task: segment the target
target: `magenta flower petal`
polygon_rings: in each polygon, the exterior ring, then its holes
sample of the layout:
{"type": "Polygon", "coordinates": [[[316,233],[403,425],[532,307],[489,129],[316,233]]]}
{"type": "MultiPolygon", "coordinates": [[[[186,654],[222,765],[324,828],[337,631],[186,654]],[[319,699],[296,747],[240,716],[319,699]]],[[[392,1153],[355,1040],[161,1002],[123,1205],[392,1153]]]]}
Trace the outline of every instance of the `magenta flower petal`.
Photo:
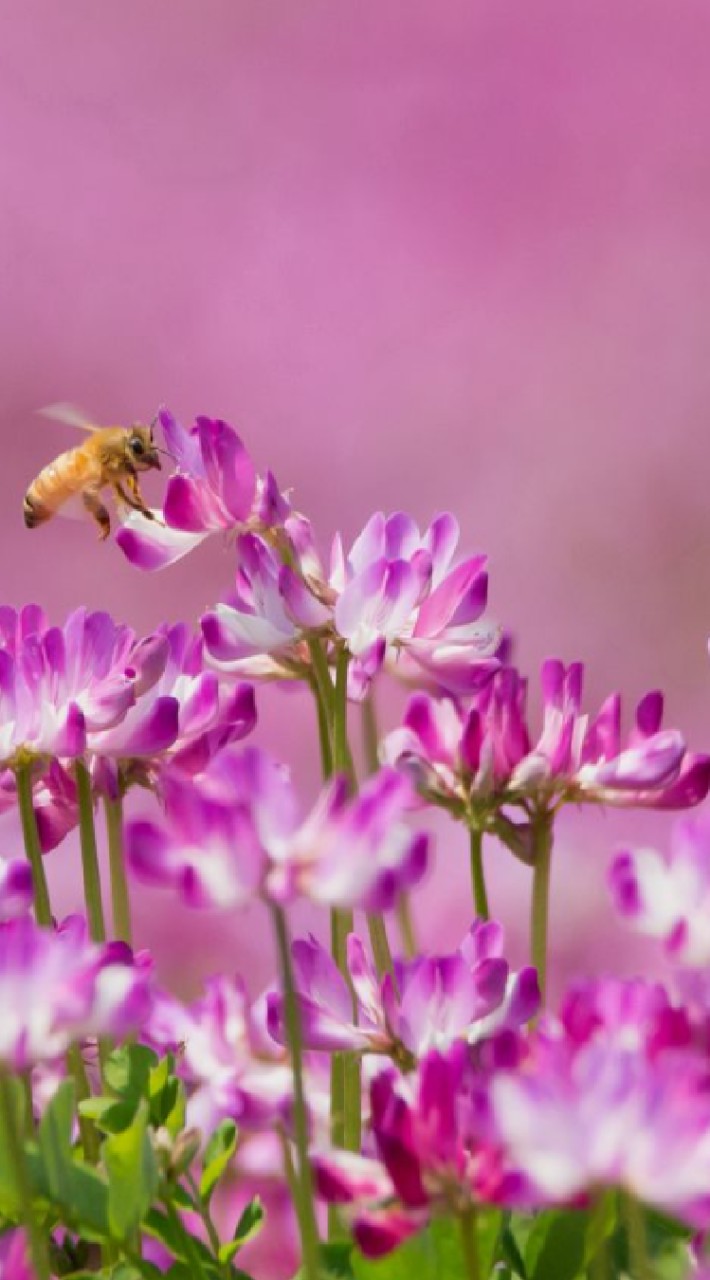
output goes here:
{"type": "Polygon", "coordinates": [[[122,1035],[135,1028],[146,1015],[150,1001],[150,974],[133,965],[125,955],[115,956],[110,949],[96,947],[87,941],[85,922],[72,917],[56,932],[39,928],[25,916],[0,926],[0,1002],[4,1013],[0,1025],[0,1061],[20,1072],[39,1062],[50,1062],[63,1054],[71,1043],[90,1035],[122,1035]]]}
{"type": "Polygon", "coordinates": [[[256,492],[256,472],[251,458],[236,432],[224,421],[199,417],[196,423],[199,435],[205,473],[208,483],[219,496],[226,511],[234,522],[245,522],[250,515],[256,492]]]}
{"type": "Polygon", "coordinates": [[[33,900],[33,882],[32,873],[29,863],[21,859],[0,862],[0,923],[25,915],[31,908],[33,900]]]}
{"type": "Polygon", "coordinates": [[[399,1246],[408,1238],[422,1229],[425,1219],[417,1220],[410,1214],[400,1210],[393,1209],[378,1211],[373,1210],[361,1213],[355,1222],[353,1228],[353,1234],[357,1244],[364,1256],[375,1259],[385,1256],[399,1246]]]}
{"type": "Polygon", "coordinates": [[[86,746],[86,727],[85,718],[79,706],[72,702],[67,707],[64,715],[57,726],[56,732],[49,737],[46,744],[46,749],[59,757],[76,758],[84,753],[86,746]]]}
{"type": "Polygon", "coordinates": [[[331,616],[331,610],[317,599],[307,588],[302,578],[288,566],[283,566],[279,574],[279,590],[289,614],[298,625],[306,629],[316,629],[327,624],[331,616]]]}
{"type": "Polygon", "coordinates": [[[131,513],[116,534],[116,542],[130,563],[145,571],[158,570],[176,562],[194,550],[208,535],[207,531],[189,533],[160,524],[157,520],[150,522],[138,513],[131,513]]]}
{"type": "Polygon", "coordinates": [[[463,563],[451,572],[431,593],[420,607],[414,633],[415,637],[429,637],[439,635],[445,627],[461,625],[476,621],[484,610],[487,599],[487,576],[483,571],[487,557],[477,556],[463,563]]]}
{"type": "Polygon", "coordinates": [[[179,704],[176,698],[168,696],[156,698],[143,715],[138,716],[135,721],[128,722],[100,738],[100,751],[107,756],[126,758],[155,755],[164,751],[174,743],[178,735],[179,727],[179,704]]]}
{"type": "Polygon", "coordinates": [[[359,1200],[376,1200],[391,1196],[393,1189],[391,1181],[378,1161],[352,1152],[334,1151],[327,1153],[316,1153],[313,1158],[313,1166],[318,1194],[332,1203],[346,1204],[359,1200]]]}
{"type": "Polygon", "coordinates": [[[670,730],[655,734],[636,747],[631,747],[617,755],[615,759],[600,764],[594,771],[595,785],[640,791],[657,787],[677,777],[686,750],[685,743],[680,733],[670,730]]]}
{"type": "Polygon", "coordinates": [[[171,477],[167,485],[164,503],[165,522],[170,529],[192,534],[203,533],[209,530],[214,520],[213,504],[209,500],[205,485],[188,476],[178,474],[171,477]]]}

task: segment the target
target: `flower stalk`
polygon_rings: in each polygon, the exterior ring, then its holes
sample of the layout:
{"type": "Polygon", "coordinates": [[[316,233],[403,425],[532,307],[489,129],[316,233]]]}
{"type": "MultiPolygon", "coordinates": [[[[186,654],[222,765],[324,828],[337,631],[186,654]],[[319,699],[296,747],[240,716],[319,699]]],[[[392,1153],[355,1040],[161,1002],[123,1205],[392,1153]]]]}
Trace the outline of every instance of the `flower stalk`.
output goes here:
{"type": "Polygon", "coordinates": [[[28,1239],[36,1280],[50,1280],[50,1269],[46,1239],[36,1218],[32,1198],[32,1194],[22,1141],[16,1122],[16,1107],[10,1078],[4,1070],[0,1068],[0,1118],[4,1132],[6,1151],[28,1239]]]}
{"type": "Polygon", "coordinates": [[[293,1118],[294,1134],[298,1163],[294,1185],[296,1200],[295,1207],[299,1225],[303,1254],[303,1280],[319,1280],[319,1246],[318,1231],[314,1210],[314,1189],[308,1149],[308,1124],[303,1075],[303,1040],[301,1018],[294,978],[286,918],[282,908],[272,903],[271,912],[277,946],[284,996],[285,1018],[292,1065],[294,1098],[293,1118]]]}
{"type": "Polygon", "coordinates": [[[470,856],[471,878],[474,904],[477,917],[484,920],[490,920],[490,912],[482,853],[483,834],[481,828],[472,824],[469,830],[470,838],[470,856]]]}
{"type": "Polygon", "coordinates": [[[541,999],[544,1006],[546,991],[550,875],[553,840],[552,817],[547,812],[536,816],[533,822],[534,862],[531,907],[531,963],[537,970],[541,999]]]}
{"type": "Polygon", "coordinates": [[[132,946],[132,927],[130,898],[125,865],[123,834],[123,803],[120,795],[115,798],[106,796],[104,802],[109,862],[113,931],[116,938],[132,946]]]}
{"type": "Polygon", "coordinates": [[[654,1280],[654,1274],[649,1254],[642,1206],[635,1196],[629,1193],[621,1195],[622,1211],[627,1231],[630,1268],[633,1280],[654,1280]]]}
{"type": "Polygon", "coordinates": [[[471,1206],[458,1214],[463,1258],[467,1280],[482,1280],[479,1260],[475,1209],[471,1206]]]}
{"type": "Polygon", "coordinates": [[[93,942],[101,943],[106,940],[106,933],[101,891],[100,878],[94,821],[91,780],[86,765],[77,759],[75,767],[79,813],[80,841],[84,890],[90,936],[93,942]]]}
{"type": "Polygon", "coordinates": [[[37,924],[46,927],[51,927],[53,922],[47,881],[43,861],[33,803],[31,769],[30,764],[24,764],[17,767],[15,772],[19,807],[26,855],[32,870],[34,907],[35,917],[37,924]]]}

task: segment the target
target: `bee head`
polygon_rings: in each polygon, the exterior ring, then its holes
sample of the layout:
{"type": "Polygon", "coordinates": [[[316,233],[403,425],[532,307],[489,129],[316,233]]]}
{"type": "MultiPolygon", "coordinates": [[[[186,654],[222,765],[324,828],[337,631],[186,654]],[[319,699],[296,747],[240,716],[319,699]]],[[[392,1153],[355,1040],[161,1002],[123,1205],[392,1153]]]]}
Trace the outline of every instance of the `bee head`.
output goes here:
{"type": "Polygon", "coordinates": [[[136,424],[130,429],[126,447],[131,462],[135,470],[161,469],[159,454],[153,439],[153,427],[136,424]]]}

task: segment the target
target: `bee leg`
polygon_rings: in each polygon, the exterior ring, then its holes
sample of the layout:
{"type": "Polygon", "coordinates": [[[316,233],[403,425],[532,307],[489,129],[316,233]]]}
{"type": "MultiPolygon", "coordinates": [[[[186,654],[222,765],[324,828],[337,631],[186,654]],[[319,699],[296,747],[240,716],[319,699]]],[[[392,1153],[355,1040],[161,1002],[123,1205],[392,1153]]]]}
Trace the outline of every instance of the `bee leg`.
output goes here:
{"type": "Polygon", "coordinates": [[[129,492],[126,491],[120,481],[115,481],[112,486],[117,499],[132,509],[138,511],[148,519],[155,520],[153,512],[145,505],[135,476],[129,475],[126,480],[126,485],[129,492]]]}
{"type": "Polygon", "coordinates": [[[108,511],[101,499],[98,492],[91,490],[86,490],[82,496],[83,505],[87,511],[97,523],[99,527],[99,539],[103,541],[107,539],[110,533],[110,519],[108,511]]]}

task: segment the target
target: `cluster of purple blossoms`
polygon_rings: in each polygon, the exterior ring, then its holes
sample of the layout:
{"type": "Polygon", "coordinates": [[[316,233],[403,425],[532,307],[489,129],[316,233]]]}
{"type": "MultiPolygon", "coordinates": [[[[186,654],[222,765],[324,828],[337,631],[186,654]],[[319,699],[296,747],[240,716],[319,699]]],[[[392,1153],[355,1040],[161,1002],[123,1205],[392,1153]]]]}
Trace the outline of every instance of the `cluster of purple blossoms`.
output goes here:
{"type": "MultiPolygon", "coordinates": [[[[679,825],[669,860],[647,849],[620,853],[609,875],[616,906],[635,927],[660,939],[677,966],[675,999],[658,984],[607,979],[571,987],[556,1018],[543,1010],[551,823],[566,802],[667,809],[693,807],[710,791],[710,756],[691,753],[679,731],[662,728],[663,698],[653,691],[640,700],[630,732],[622,733],[620,696],[612,694],[594,716],[583,708],[583,667],[550,659],[542,668],[542,727],[528,726],[526,681],[508,661],[501,629],[486,616],[488,579],[482,554],[456,561],[460,530],[452,515],[438,515],[423,532],[407,514],[373,515],[349,547],[337,536],[324,560],[308,519],[294,511],[270,472],[260,477],[238,434],[225,422],[201,417],[186,431],[164,410],[160,416],[166,446],[177,466],[155,520],[131,512],[116,539],[129,560],[147,571],[169,566],[215,532],[229,540],[237,563],[234,590],[202,616],[197,635],[179,623],[141,638],[103,613],[76,610],[61,628],[50,626],[40,608],[0,609],[0,811],[14,806],[28,784],[41,847],[53,848],[77,821],[85,765],[95,795],[116,802],[133,783],[153,790],[159,810],[125,826],[127,862],[136,878],[177,891],[189,906],[226,909],[260,898],[269,907],[281,967],[280,984],[252,1005],[240,980],[217,975],[191,1005],[154,990],[150,960],[120,943],[94,945],[78,917],[40,930],[28,916],[38,885],[25,862],[0,862],[0,1067],[60,1073],[66,1050],[93,1038],[135,1036],[173,1062],[187,1097],[183,1149],[201,1152],[221,1120],[234,1120],[255,1153],[253,1167],[287,1179],[298,1205],[307,1280],[315,1278],[311,1162],[321,1198],[341,1208],[364,1255],[384,1255],[439,1213],[465,1219],[481,1204],[533,1211],[591,1203],[604,1188],[618,1189],[700,1231],[710,1230],[710,960],[710,829],[704,820],[679,825]],[[407,825],[422,800],[442,806],[470,827],[477,910],[488,914],[479,838],[487,830],[534,866],[532,966],[510,968],[499,924],[479,917],[453,953],[392,960],[382,917],[421,884],[429,863],[429,839],[407,825]],[[310,810],[303,810],[286,767],[256,747],[236,748],[257,722],[253,680],[303,680],[317,697],[326,783],[310,810]],[[379,744],[380,767],[359,789],[349,744],[347,701],[361,701],[385,671],[414,687],[402,724],[379,744]],[[285,910],[302,897],[331,911],[333,957],[313,936],[291,943],[285,910]],[[355,910],[368,913],[374,960],[351,926],[355,910]]],[[[0,1264],[26,1280],[24,1238],[0,1241],[0,1264]]]]}
{"type": "Polygon", "coordinates": [[[710,1225],[710,1062],[706,1052],[694,1049],[688,1017],[670,1003],[662,989],[639,982],[625,983],[611,980],[574,989],[564,1006],[559,1020],[546,1019],[527,1043],[523,1061],[511,1070],[498,1072],[491,1081],[491,1113],[506,1159],[527,1181],[526,1197],[535,1205],[572,1203],[602,1187],[621,1187],[639,1199],[704,1230],[710,1225]]]}
{"type": "Polygon", "coordinates": [[[236,1120],[242,1130],[254,1132],[287,1120],[291,1101],[291,1070],[284,1051],[265,1033],[260,1021],[258,1009],[250,1005],[243,983],[220,975],[208,982],[203,996],[188,1006],[182,1004],[166,993],[156,994],[143,1036],[156,1050],[177,1052],[179,1073],[189,1088],[186,1121],[188,1128],[196,1127],[207,1137],[225,1117],[236,1120]]]}
{"type": "MultiPolygon", "coordinates": [[[[522,1026],[537,1013],[540,1001],[536,971],[529,966],[513,974],[503,955],[503,931],[495,921],[476,921],[454,954],[401,962],[379,982],[360,937],[352,933],[347,940],[348,981],[325,950],[313,937],[293,943],[293,958],[306,1046],[314,1050],[339,1051],[348,1050],[390,1056],[401,1068],[410,1069],[431,1049],[445,1050],[458,1039],[474,1045],[506,1028],[522,1026]]],[[[274,992],[268,998],[268,1028],[278,1041],[285,1042],[284,997],[274,992]]]]}
{"type": "Polygon", "coordinates": [[[364,907],[375,912],[391,909],[402,890],[418,884],[427,866],[428,838],[408,831],[403,820],[413,801],[409,783],[393,771],[384,770],[370,780],[357,797],[349,799],[346,779],[334,778],[305,819],[301,814],[297,795],[286,769],[261,750],[248,748],[240,752],[224,750],[189,788],[180,774],[166,768],[161,783],[164,812],[161,820],[139,819],[128,824],[126,836],[128,855],[135,873],[147,881],[177,888],[192,906],[232,907],[259,895],[283,905],[300,895],[332,908],[364,907]]]}
{"type": "Polygon", "coordinates": [[[256,535],[244,535],[237,540],[238,566],[234,595],[203,618],[202,625],[209,656],[219,667],[254,677],[302,677],[309,669],[308,638],[318,638],[336,653],[344,649],[350,657],[348,692],[352,698],[360,699],[383,666],[404,678],[423,679],[456,690],[474,687],[485,673],[497,665],[495,654],[500,642],[500,628],[482,618],[488,597],[484,556],[476,556],[451,569],[459,530],[452,516],[440,515],[422,535],[412,519],[401,512],[387,518],[380,513],[372,518],[346,554],[338,537],[333,544],[330,573],[322,567],[308,522],[302,517],[288,517],[283,528],[289,547],[287,559],[256,535]]]}
{"type": "Polygon", "coordinates": [[[710,964],[710,826],[707,815],[679,820],[674,829],[669,857],[665,858],[655,850],[647,848],[623,851],[617,855],[609,871],[609,884],[617,909],[633,927],[662,941],[668,954],[677,965],[699,970],[710,964]]]}
{"type": "Polygon", "coordinates": [[[445,806],[470,824],[494,831],[516,851],[525,854],[525,824],[513,826],[500,811],[507,806],[517,806],[530,816],[553,813],[564,803],[682,809],[701,802],[710,790],[710,756],[689,752],[679,731],[662,729],[663,697],[656,691],[646,694],[636,709],[635,724],[625,739],[621,731],[621,696],[610,694],[595,717],[582,710],[583,668],[579,662],[566,667],[556,659],[543,664],[541,684],[543,702],[542,727],[536,739],[529,730],[526,710],[527,682],[512,666],[493,671],[467,705],[449,697],[436,699],[422,692],[412,696],[401,727],[388,735],[382,745],[382,760],[410,774],[426,800],[445,806]]]}
{"type": "Polygon", "coordinates": [[[167,410],[161,410],[159,417],[167,450],[174,460],[178,471],[168,480],[162,513],[149,524],[139,513],[130,512],[116,539],[130,562],[145,570],[161,569],[186,555],[213,533],[227,534],[236,529],[267,529],[283,520],[290,507],[269,472],[263,479],[258,477],[251,457],[236,432],[226,422],[201,416],[190,430],[185,430],[167,410]]]}
{"type": "Polygon", "coordinates": [[[558,1018],[546,1015],[533,1031],[502,1030],[492,1037],[483,1056],[463,1040],[426,1052],[414,1072],[403,1075],[392,1067],[378,1073],[371,1083],[370,1145],[367,1154],[320,1150],[315,1157],[319,1191],[327,1201],[347,1207],[360,1248],[370,1257],[387,1253],[437,1213],[461,1214],[469,1206],[488,1203],[529,1210],[584,1203],[605,1188],[619,1188],[699,1229],[708,1230],[710,1215],[710,1057],[694,1043],[689,1021],[657,985],[611,980],[578,985],[569,992],[558,1018]]]}
{"type": "Polygon", "coordinates": [[[478,555],[452,567],[460,533],[455,519],[447,513],[436,518],[423,534],[407,514],[373,515],[347,552],[339,535],[333,542],[328,571],[322,563],[309,522],[292,510],[270,474],[260,480],[239,436],[224,422],[201,418],[187,432],[165,411],[160,416],[167,447],[179,469],[169,482],[160,519],[149,522],[132,512],[116,539],[131,562],[146,570],[160,569],[180,558],[211,533],[231,531],[236,535],[237,571],[234,593],[201,620],[208,653],[217,668],[251,678],[301,678],[310,671],[309,638],[326,643],[330,657],[345,649],[350,658],[349,689],[351,697],[360,698],[384,665],[404,676],[467,693],[493,665],[501,637],[500,628],[483,618],[487,600],[486,557],[478,555]]]}
{"type": "Polygon", "coordinates": [[[68,918],[56,931],[38,928],[28,917],[17,918],[0,925],[0,1005],[4,1011],[0,1025],[0,1063],[17,1072],[60,1058],[73,1042],[105,1035],[120,1037],[134,1032],[144,1021],[151,1007],[151,967],[134,959],[129,949],[117,942],[98,947],[88,941],[85,922],[77,916],[68,918]]]}
{"type": "Polygon", "coordinates": [[[18,612],[6,607],[0,613],[0,810],[12,809],[17,804],[15,770],[25,765],[32,769],[35,811],[42,849],[52,849],[78,821],[76,786],[68,766],[78,758],[90,765],[96,789],[113,796],[134,780],[154,781],[155,765],[168,759],[188,773],[200,770],[223,744],[242,738],[251,731],[257,718],[252,686],[221,681],[214,672],[203,669],[201,637],[193,637],[184,625],[163,628],[140,640],[130,628],[116,625],[108,614],[79,609],[69,617],[63,627],[51,626],[38,606],[28,606],[18,612]]]}

